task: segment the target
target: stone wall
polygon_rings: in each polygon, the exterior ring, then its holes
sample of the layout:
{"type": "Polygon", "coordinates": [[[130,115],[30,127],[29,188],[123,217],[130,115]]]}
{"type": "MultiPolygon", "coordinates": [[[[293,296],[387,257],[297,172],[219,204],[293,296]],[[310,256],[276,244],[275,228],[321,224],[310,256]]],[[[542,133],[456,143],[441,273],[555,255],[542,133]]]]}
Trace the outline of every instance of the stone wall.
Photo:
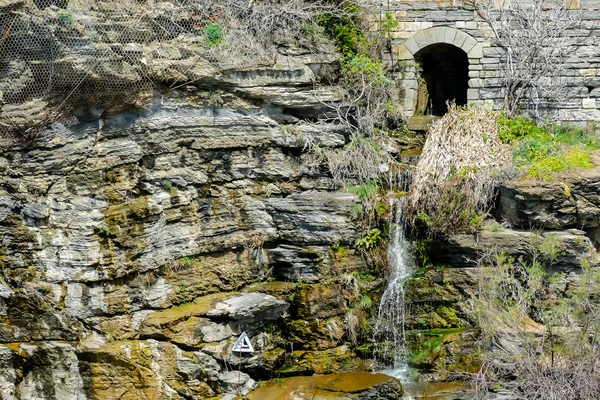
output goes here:
{"type": "MultiPolygon", "coordinates": [[[[391,0],[382,4],[371,16],[370,29],[375,31],[380,29],[380,22],[388,9],[400,24],[391,32],[392,52],[385,55],[389,66],[399,70],[401,86],[399,95],[407,117],[415,115],[418,86],[419,67],[414,57],[419,50],[436,43],[446,43],[459,48],[467,54],[469,59],[469,77],[468,102],[477,104],[486,103],[493,104],[497,109],[500,105],[503,94],[500,85],[501,58],[503,51],[494,44],[490,27],[478,14],[470,1],[423,1],[391,0]]],[[[567,74],[564,78],[567,85],[569,98],[560,100],[557,110],[552,111],[552,116],[560,120],[577,122],[592,121],[600,121],[600,32],[597,28],[597,21],[600,17],[600,0],[582,0],[579,5],[583,10],[583,32],[572,32],[586,38],[568,58],[567,74]]],[[[579,2],[570,2],[572,8],[577,8],[579,2]]]]}

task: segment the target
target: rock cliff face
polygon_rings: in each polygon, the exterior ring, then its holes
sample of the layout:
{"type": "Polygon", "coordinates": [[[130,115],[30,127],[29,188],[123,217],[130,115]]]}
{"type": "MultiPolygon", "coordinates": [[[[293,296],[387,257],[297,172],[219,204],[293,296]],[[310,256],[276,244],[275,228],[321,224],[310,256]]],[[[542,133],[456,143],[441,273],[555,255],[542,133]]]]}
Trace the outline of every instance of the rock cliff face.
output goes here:
{"type": "MultiPolygon", "coordinates": [[[[415,273],[405,285],[408,306],[411,311],[407,324],[410,353],[409,364],[426,371],[432,370],[474,372],[479,368],[476,345],[478,339],[476,330],[477,322],[468,302],[476,293],[482,275],[477,262],[492,252],[499,252],[514,259],[516,263],[528,263],[535,255],[555,253],[546,266],[559,277],[553,290],[558,293],[571,285],[576,285],[583,269],[588,267],[599,268],[600,262],[597,251],[598,241],[598,184],[600,180],[600,167],[590,169],[559,174],[553,181],[516,180],[500,183],[497,205],[493,211],[496,223],[487,226],[475,235],[454,235],[446,240],[430,242],[425,246],[429,264],[415,273]]],[[[434,378],[448,378],[446,373],[434,378]]]]}
{"type": "MultiPolygon", "coordinates": [[[[152,64],[155,68],[167,59],[170,64],[158,81],[179,81],[168,74],[186,70],[188,84],[175,91],[156,86],[146,107],[123,106],[101,110],[82,104],[69,124],[51,123],[37,140],[19,143],[0,142],[0,399],[203,399],[223,393],[250,393],[259,379],[368,369],[356,345],[351,345],[359,296],[357,279],[362,276],[376,293],[382,280],[349,245],[362,233],[353,219],[359,199],[337,187],[320,161],[307,156],[307,145],[336,149],[350,141],[346,132],[322,118],[329,110],[325,103],[340,100],[332,87],[314,85],[339,68],[338,55],[281,46],[271,63],[218,68],[197,60],[206,48],[200,45],[174,55],[173,47],[136,46],[115,40],[103,69],[129,51],[144,59],[154,52],[164,57],[152,64]],[[243,355],[231,351],[240,333],[247,332],[256,353],[243,355]]],[[[563,247],[554,267],[565,272],[579,271],[583,261],[596,262],[595,241],[600,220],[597,170],[553,183],[507,182],[501,187],[497,218],[515,227],[483,231],[477,236],[460,235],[431,245],[433,268],[419,272],[405,284],[410,316],[406,328],[428,331],[408,334],[412,352],[410,364],[422,368],[472,363],[473,321],[464,305],[477,283],[473,259],[492,246],[516,258],[525,256],[540,236],[521,230],[540,226],[563,247]]],[[[97,57],[83,41],[89,33],[69,24],[56,28],[82,40],[77,58],[64,48],[63,67],[71,71],[97,57]]],[[[42,101],[5,103],[0,106],[27,122],[46,123],[42,101]]],[[[15,12],[32,6],[29,0],[0,0],[0,12],[9,12],[20,28],[26,27],[26,14],[15,12]]],[[[15,95],[17,63],[0,70],[0,93],[15,95]]],[[[361,388],[347,396],[383,396],[379,389],[361,388]]],[[[150,44],[154,16],[140,24],[137,34],[147,29],[150,44]]],[[[394,397],[401,389],[394,381],[383,384],[394,397]]],[[[45,50],[24,48],[33,61],[45,50]]],[[[48,8],[41,11],[60,22],[57,9],[48,8]]],[[[139,77],[119,68],[128,84],[139,77]]],[[[95,83],[110,93],[111,88],[101,81],[95,83]]],[[[400,19],[408,16],[399,9],[395,15],[400,19]]]]}
{"type": "Polygon", "coordinates": [[[500,196],[499,211],[512,225],[527,228],[561,229],[570,228],[576,228],[594,231],[600,226],[600,177],[597,169],[582,170],[575,174],[565,174],[553,182],[544,183],[527,181],[508,182],[500,188],[500,196]]]}
{"type": "MultiPolygon", "coordinates": [[[[323,168],[302,155],[306,141],[313,141],[324,147],[340,147],[347,141],[343,132],[328,124],[304,122],[297,117],[322,114],[323,109],[312,84],[320,67],[336,67],[333,57],[301,56],[285,65],[234,73],[218,92],[219,106],[210,102],[208,93],[196,88],[155,94],[152,105],[68,128],[57,124],[48,127],[42,138],[26,143],[3,145],[0,160],[0,267],[0,397],[4,399],[100,399],[201,398],[238,390],[238,375],[227,372],[241,364],[243,394],[255,386],[253,378],[270,377],[276,369],[300,374],[360,369],[360,362],[344,343],[344,315],[357,299],[345,276],[365,268],[362,259],[349,250],[341,256],[330,249],[331,245],[351,243],[358,234],[350,209],[359,200],[353,195],[339,192],[323,168]],[[242,330],[249,333],[256,353],[246,356],[231,353],[231,347],[242,330]]],[[[333,93],[320,88],[320,94],[335,98],[333,93]]]]}

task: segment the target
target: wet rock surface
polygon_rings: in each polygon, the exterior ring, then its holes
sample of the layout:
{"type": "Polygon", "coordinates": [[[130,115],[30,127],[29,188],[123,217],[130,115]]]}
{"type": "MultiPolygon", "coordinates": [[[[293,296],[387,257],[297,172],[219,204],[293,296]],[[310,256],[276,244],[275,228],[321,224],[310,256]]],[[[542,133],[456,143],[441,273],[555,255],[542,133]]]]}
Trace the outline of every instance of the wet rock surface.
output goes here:
{"type": "Polygon", "coordinates": [[[312,399],[317,400],[334,399],[339,400],[362,399],[368,400],[375,399],[397,399],[401,397],[403,391],[401,383],[397,379],[390,376],[378,373],[360,372],[323,375],[317,375],[310,377],[297,377],[262,383],[259,388],[249,394],[248,399],[253,400],[271,399],[275,400],[282,399],[312,399]]]}

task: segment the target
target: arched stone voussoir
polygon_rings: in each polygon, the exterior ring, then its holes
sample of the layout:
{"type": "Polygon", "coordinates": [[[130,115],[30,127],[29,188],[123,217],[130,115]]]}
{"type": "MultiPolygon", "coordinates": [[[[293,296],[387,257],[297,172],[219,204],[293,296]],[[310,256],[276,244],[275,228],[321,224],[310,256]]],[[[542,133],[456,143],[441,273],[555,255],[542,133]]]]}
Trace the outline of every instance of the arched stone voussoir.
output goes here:
{"type": "Polygon", "coordinates": [[[447,27],[433,27],[415,33],[412,37],[406,40],[403,44],[398,46],[398,52],[401,59],[407,59],[414,55],[420,50],[430,45],[441,43],[449,44],[457,47],[461,49],[471,58],[481,58],[483,55],[481,45],[477,40],[468,34],[458,29],[447,27]]]}

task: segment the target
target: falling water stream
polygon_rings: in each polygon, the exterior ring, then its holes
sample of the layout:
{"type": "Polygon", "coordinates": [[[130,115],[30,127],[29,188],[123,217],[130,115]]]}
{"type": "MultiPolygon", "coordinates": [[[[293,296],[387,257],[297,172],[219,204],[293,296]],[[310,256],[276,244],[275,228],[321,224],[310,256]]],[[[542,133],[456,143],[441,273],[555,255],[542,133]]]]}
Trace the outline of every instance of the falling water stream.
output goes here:
{"type": "MultiPolygon", "coordinates": [[[[406,317],[406,304],[404,283],[414,270],[414,262],[411,249],[411,242],[405,237],[406,218],[403,212],[403,206],[406,200],[404,196],[390,196],[390,208],[393,221],[390,225],[390,239],[387,253],[389,269],[388,282],[379,306],[378,316],[374,331],[374,340],[376,344],[375,354],[376,358],[388,364],[390,368],[382,372],[396,377],[404,383],[410,379],[407,362],[408,350],[407,352],[405,327],[406,317]]],[[[411,176],[411,170],[403,170],[390,178],[390,182],[397,189],[403,192],[407,191],[410,184],[411,176]]]]}

